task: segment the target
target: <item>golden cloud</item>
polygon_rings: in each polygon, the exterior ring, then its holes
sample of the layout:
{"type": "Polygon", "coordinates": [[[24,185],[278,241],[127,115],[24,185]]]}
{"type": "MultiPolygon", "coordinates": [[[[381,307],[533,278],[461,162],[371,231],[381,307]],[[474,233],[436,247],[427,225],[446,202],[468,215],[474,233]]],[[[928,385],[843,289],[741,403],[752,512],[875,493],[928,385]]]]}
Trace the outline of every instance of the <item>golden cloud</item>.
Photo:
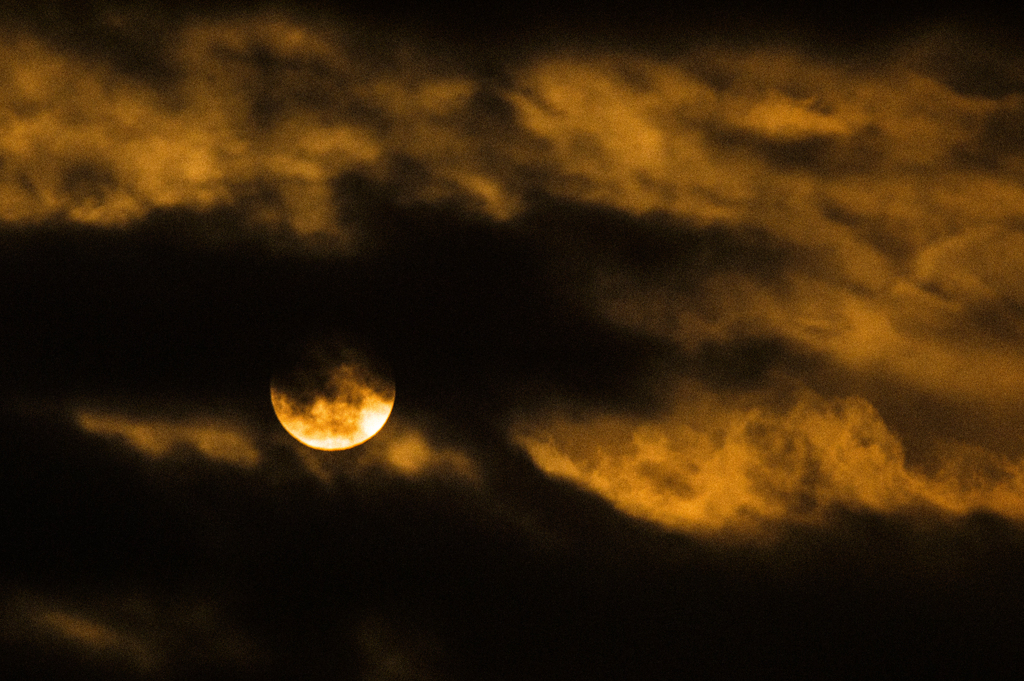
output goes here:
{"type": "Polygon", "coordinates": [[[907,465],[901,444],[869,402],[858,397],[828,400],[806,390],[788,407],[726,403],[698,395],[662,418],[642,419],[614,413],[582,413],[556,409],[517,425],[512,436],[527,451],[539,468],[551,476],[566,479],[598,494],[624,513],[678,530],[701,533],[761,531],[778,522],[821,522],[837,507],[901,514],[924,508],[957,515],[984,509],[1024,521],[1024,467],[977,446],[947,442],[940,457],[946,463],[938,470],[926,472],[907,465]]]}
{"type": "Polygon", "coordinates": [[[340,452],[322,451],[294,444],[296,453],[309,472],[328,485],[340,476],[355,479],[378,472],[409,479],[434,479],[452,481],[476,486],[482,483],[481,471],[469,455],[459,449],[431,442],[422,429],[394,414],[379,434],[358,447],[340,452]]]}
{"type": "MultiPolygon", "coordinates": [[[[1022,93],[974,94],[953,86],[939,68],[896,48],[858,65],[774,47],[720,48],[662,58],[620,53],[539,52],[506,69],[507,80],[481,77],[471,64],[447,63],[408,41],[359,42],[345,26],[322,29],[269,13],[187,23],[160,47],[171,74],[161,89],[97,59],[74,56],[29,35],[7,35],[0,49],[6,79],[0,97],[0,218],[11,223],[59,218],[86,225],[124,226],[158,208],[234,206],[256,222],[278,222],[301,236],[351,232],[332,185],[339,176],[354,172],[394,187],[396,200],[454,205],[501,223],[525,214],[534,195],[612,209],[634,216],[667,215],[659,228],[764,235],[803,258],[777,267],[776,279],[712,258],[684,292],[671,275],[634,277],[611,262],[596,263],[576,285],[596,315],[630,330],[673,340],[688,350],[745,337],[776,337],[849,372],[882,376],[893,385],[1005,408],[1023,397],[1024,275],[1018,265],[1024,252],[1024,154],[1010,133],[1024,117],[1022,93]]],[[[738,516],[788,517],[798,492],[796,467],[765,465],[749,432],[755,422],[798,442],[825,481],[812,489],[815,504],[845,503],[883,509],[923,501],[944,508],[1010,508],[1016,483],[968,499],[904,469],[893,437],[868,403],[855,396],[835,405],[817,400],[784,415],[738,410],[713,428],[691,423],[692,432],[655,422],[634,442],[636,424],[607,415],[584,418],[587,427],[557,416],[524,441],[544,469],[580,481],[640,515],[711,527],[738,516]],[[873,477],[861,478],[845,461],[869,461],[873,477]],[[847,433],[866,429],[875,434],[869,447],[847,433]],[[818,442],[816,433],[827,433],[843,446],[818,442]],[[601,432],[617,444],[604,445],[589,432],[601,432]],[[592,461],[582,450],[613,453],[592,461]],[[678,490],[666,480],[686,480],[678,490]]],[[[252,464],[259,456],[242,434],[224,426],[151,421],[88,412],[78,415],[83,430],[120,439],[154,457],[183,444],[214,458],[252,464]]],[[[413,476],[446,459],[413,430],[373,444],[373,461],[413,476]]]]}
{"type": "Polygon", "coordinates": [[[738,126],[748,129],[752,133],[772,139],[791,141],[817,137],[848,136],[856,130],[848,121],[839,116],[817,109],[815,99],[795,100],[779,93],[769,93],[766,98],[755,103],[737,122],[738,126]]]}
{"type": "Polygon", "coordinates": [[[666,210],[705,222],[738,219],[754,196],[753,187],[757,164],[716,150],[703,132],[717,99],[715,91],[682,69],[661,66],[645,61],[626,60],[631,72],[612,60],[544,59],[521,74],[519,89],[509,95],[524,129],[545,142],[549,151],[540,161],[552,173],[546,191],[579,201],[611,206],[635,214],[666,210]],[[645,85],[637,88],[628,77],[639,73],[645,85]]]}
{"type": "Polygon", "coordinates": [[[271,16],[193,23],[169,39],[165,60],[178,75],[160,87],[129,77],[112,65],[67,54],[31,36],[14,35],[0,51],[9,82],[0,100],[0,148],[7,162],[0,182],[1,218],[12,223],[59,217],[87,225],[123,226],[157,208],[180,207],[200,210],[217,206],[239,206],[253,218],[278,219],[302,235],[341,230],[330,183],[343,173],[358,170],[379,177],[396,152],[424,160],[437,177],[432,190],[443,194],[464,186],[464,193],[494,207],[502,201],[496,189],[469,167],[458,122],[452,120],[475,90],[475,84],[457,76],[435,76],[417,61],[372,69],[373,59],[364,55],[362,64],[349,53],[344,37],[271,16]],[[274,206],[260,206],[252,198],[266,188],[277,198],[274,206]]]}
{"type": "Polygon", "coordinates": [[[9,77],[0,101],[2,219],[13,222],[59,217],[90,225],[125,225],[157,208],[235,206],[256,221],[281,221],[301,235],[348,231],[331,183],[346,172],[397,183],[401,199],[453,203],[503,222],[521,213],[537,193],[643,214],[658,211],[696,224],[762,229],[834,256],[859,284],[875,275],[860,272],[862,258],[888,259],[893,243],[918,252],[939,238],[1020,219],[1024,208],[1018,153],[992,142],[990,131],[1023,112],[1020,95],[989,97],[959,93],[893,49],[890,59],[875,58],[871,68],[831,62],[768,46],[743,50],[705,48],[698,54],[656,59],[630,54],[538,54],[518,65],[507,65],[510,79],[502,85],[474,74],[474,64],[442,63],[424,45],[355,39],[349,27],[315,27],[269,13],[186,23],[156,47],[170,74],[159,88],[95,58],[79,58],[28,35],[9,35],[0,52],[9,77]],[[984,169],[969,165],[971,156],[996,156],[984,169]]]}
{"type": "Polygon", "coordinates": [[[952,399],[1005,405],[1024,396],[1024,355],[1019,350],[1024,324],[1019,305],[1024,275],[1017,266],[1024,202],[1015,148],[996,148],[984,139],[995,122],[1020,115],[1021,97],[1011,94],[992,97],[964,94],[899,58],[876,59],[870,69],[816,61],[798,53],[767,49],[701,52],[701,61],[579,56],[540,59],[522,71],[520,91],[512,95],[524,128],[549,141],[547,191],[581,202],[599,204],[635,214],[659,212],[675,218],[679,230],[708,229],[764,233],[801,256],[790,264],[780,263],[775,280],[723,260],[706,262],[682,289],[675,274],[635,276],[606,263],[594,265],[583,298],[603,318],[636,331],[676,341],[689,350],[746,337],[777,337],[860,376],[869,375],[952,399]],[[1001,158],[980,167],[970,159],[987,155],[1001,158]]]}
{"type": "Polygon", "coordinates": [[[140,453],[153,458],[165,457],[183,448],[197,452],[213,460],[252,469],[259,463],[260,453],[253,441],[239,426],[204,418],[175,420],[155,417],[132,416],[116,413],[79,410],[75,416],[78,426],[86,432],[110,439],[121,440],[140,453]]]}

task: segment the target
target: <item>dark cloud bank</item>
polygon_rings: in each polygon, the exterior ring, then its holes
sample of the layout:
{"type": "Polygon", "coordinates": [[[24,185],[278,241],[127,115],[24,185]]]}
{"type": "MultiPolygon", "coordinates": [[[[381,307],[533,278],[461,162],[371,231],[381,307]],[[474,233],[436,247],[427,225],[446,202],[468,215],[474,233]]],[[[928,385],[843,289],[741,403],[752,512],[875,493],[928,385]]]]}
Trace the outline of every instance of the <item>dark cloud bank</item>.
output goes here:
{"type": "Polygon", "coordinates": [[[980,48],[995,33],[970,16],[836,24],[805,12],[731,33],[729,15],[707,15],[686,46],[669,48],[672,22],[639,41],[654,12],[616,24],[612,7],[573,27],[573,13],[509,18],[507,9],[449,24],[408,8],[213,10],[165,5],[143,14],[109,6],[12,18],[6,43],[0,255],[0,590],[0,668],[5,678],[246,679],[865,678],[939,669],[967,678],[1020,667],[1024,488],[1019,421],[1024,372],[1020,222],[1024,213],[1019,52],[980,48]],[[273,416],[267,382],[284,349],[306,334],[340,329],[366,337],[392,363],[397,385],[396,411],[378,436],[350,452],[319,454],[292,441],[273,416]]]}

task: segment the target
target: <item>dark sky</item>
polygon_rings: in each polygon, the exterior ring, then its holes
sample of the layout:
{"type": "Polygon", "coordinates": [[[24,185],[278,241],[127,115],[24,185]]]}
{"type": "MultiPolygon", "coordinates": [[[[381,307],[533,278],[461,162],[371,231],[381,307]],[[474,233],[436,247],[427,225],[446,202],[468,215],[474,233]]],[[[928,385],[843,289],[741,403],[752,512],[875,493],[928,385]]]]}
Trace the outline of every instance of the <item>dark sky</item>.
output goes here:
{"type": "Polygon", "coordinates": [[[1024,347],[1024,60],[1013,14],[975,5],[942,15],[870,5],[689,5],[672,10],[609,1],[583,12],[560,4],[540,13],[495,4],[466,13],[420,6],[102,4],[4,11],[0,49],[0,675],[5,679],[447,679],[874,678],[939,668],[962,678],[1021,668],[1024,560],[1024,347]],[[350,450],[328,453],[302,446],[283,430],[270,404],[269,380],[287,348],[314,334],[357,334],[392,365],[396,407],[378,436],[350,450]]]}

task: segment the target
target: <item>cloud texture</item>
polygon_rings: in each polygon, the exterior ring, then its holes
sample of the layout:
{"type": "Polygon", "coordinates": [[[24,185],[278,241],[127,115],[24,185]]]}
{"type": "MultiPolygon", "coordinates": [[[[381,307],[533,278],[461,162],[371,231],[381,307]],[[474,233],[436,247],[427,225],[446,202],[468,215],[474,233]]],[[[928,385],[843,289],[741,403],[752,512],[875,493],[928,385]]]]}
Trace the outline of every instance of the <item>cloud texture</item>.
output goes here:
{"type": "Polygon", "coordinates": [[[696,21],[676,29],[656,8],[661,30],[635,40],[597,8],[571,36],[510,6],[508,25],[408,16],[389,6],[376,21],[297,9],[259,10],[156,2],[136,10],[94,2],[79,13],[57,9],[0,27],[0,427],[0,676],[15,678],[341,678],[388,679],[747,678],[771,667],[787,678],[896,677],[937,664],[971,678],[1018,665],[1024,523],[1024,77],[1017,49],[957,28],[877,33],[878,40],[802,41],[760,26],[743,37],[696,21]],[[297,341],[340,331],[365,341],[395,372],[395,408],[376,436],[344,452],[315,451],[292,438],[276,418],[269,385],[297,341]]]}
{"type": "MultiPolygon", "coordinates": [[[[749,517],[799,517],[833,503],[887,511],[929,504],[958,514],[979,508],[1020,517],[1020,434],[1005,424],[924,438],[905,423],[887,423],[882,400],[895,386],[940,405],[934,419],[968,408],[1015,417],[1024,389],[1024,274],[1018,266],[1024,253],[1024,153],[1013,131],[1024,117],[1024,83],[1007,76],[987,89],[966,87],[967,76],[946,59],[936,36],[917,38],[865,59],[823,57],[793,48],[703,45],[656,57],[639,52],[538,48],[489,68],[406,38],[319,27],[277,13],[185,21],[156,48],[163,75],[146,79],[113,60],[79,57],[35,36],[11,30],[1,51],[7,79],[2,96],[0,210],[9,227],[61,220],[87,228],[124,228],[157,209],[235,210],[244,238],[329,239],[355,253],[375,230],[339,181],[353,175],[389,189],[400,204],[442,207],[496,229],[547,232],[549,267],[560,272],[561,300],[600,323],[670,345],[688,358],[760,341],[786,348],[777,372],[789,392],[785,409],[752,393],[715,402],[714,388],[699,384],[696,400],[719,405],[697,418],[687,400],[670,396],[668,414],[534,412],[509,432],[544,470],[591,488],[627,512],[675,527],[717,527],[749,517]],[[545,221],[546,206],[559,203],[620,215],[624,251],[567,220],[545,221]],[[659,267],[629,259],[631,243],[668,243],[659,267]],[[984,481],[966,491],[946,481],[980,475],[984,481]],[[825,367],[826,383],[812,375],[811,366],[825,367]]],[[[83,412],[78,420],[85,431],[122,438],[154,456],[184,443],[214,458],[253,462],[259,455],[245,437],[195,426],[119,421],[83,412]]],[[[404,471],[419,470],[422,445],[410,440],[385,455],[404,471]]],[[[682,388],[666,378],[658,389],[677,396],[682,388]]]]}

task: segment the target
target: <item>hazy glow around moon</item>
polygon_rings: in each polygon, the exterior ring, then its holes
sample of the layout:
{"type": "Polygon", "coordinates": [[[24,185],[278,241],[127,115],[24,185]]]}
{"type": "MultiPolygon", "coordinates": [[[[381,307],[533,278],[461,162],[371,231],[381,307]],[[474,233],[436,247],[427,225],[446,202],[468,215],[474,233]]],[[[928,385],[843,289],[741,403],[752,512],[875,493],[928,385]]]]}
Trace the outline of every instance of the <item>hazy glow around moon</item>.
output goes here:
{"type": "Polygon", "coordinates": [[[395,397],[394,384],[387,372],[358,350],[339,343],[321,344],[310,347],[300,360],[286,372],[275,375],[271,383],[271,401],[276,414],[286,431],[307,446],[322,450],[339,450],[354,447],[370,439],[384,426],[393,408],[395,397]]]}

